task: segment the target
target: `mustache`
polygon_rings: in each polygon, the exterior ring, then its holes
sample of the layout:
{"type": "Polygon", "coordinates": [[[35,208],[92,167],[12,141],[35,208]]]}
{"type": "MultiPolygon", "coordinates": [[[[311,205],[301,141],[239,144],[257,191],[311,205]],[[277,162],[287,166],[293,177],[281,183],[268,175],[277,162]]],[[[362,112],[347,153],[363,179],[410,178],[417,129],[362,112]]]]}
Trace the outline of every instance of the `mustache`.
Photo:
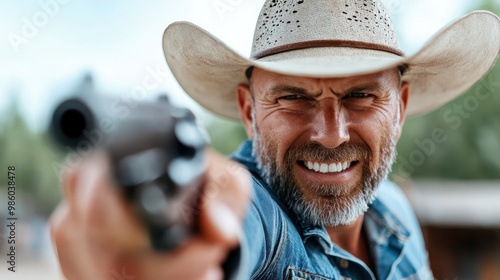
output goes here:
{"type": "Polygon", "coordinates": [[[319,162],[339,162],[361,160],[369,161],[371,158],[371,151],[367,145],[355,143],[344,143],[335,148],[328,148],[318,143],[312,142],[291,147],[288,151],[286,156],[288,160],[298,161],[299,160],[305,160],[319,162]]]}

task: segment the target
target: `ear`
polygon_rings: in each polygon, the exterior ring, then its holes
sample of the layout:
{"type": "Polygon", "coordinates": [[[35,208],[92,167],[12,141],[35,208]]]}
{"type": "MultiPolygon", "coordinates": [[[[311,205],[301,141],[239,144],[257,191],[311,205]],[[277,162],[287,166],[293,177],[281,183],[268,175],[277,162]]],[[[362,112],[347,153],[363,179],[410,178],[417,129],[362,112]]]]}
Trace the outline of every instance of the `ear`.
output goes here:
{"type": "Polygon", "coordinates": [[[240,84],[237,88],[237,98],[238,104],[240,111],[240,116],[247,134],[248,138],[253,138],[252,114],[252,99],[251,92],[249,86],[244,84],[240,84]]]}
{"type": "Polygon", "coordinates": [[[409,86],[408,82],[403,82],[400,88],[399,98],[400,114],[400,118],[398,126],[397,131],[396,139],[399,140],[400,137],[402,132],[402,128],[405,121],[406,115],[406,111],[408,103],[410,90],[410,86],[409,86]]]}

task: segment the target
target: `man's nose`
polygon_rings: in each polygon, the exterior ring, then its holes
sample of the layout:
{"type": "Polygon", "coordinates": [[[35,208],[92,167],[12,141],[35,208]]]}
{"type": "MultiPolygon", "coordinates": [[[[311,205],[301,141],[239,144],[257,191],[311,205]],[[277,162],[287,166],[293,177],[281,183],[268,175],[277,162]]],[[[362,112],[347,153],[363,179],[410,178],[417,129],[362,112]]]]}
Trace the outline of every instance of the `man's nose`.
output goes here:
{"type": "Polygon", "coordinates": [[[347,124],[345,113],[336,102],[323,102],[320,107],[312,121],[312,125],[313,129],[311,137],[311,141],[316,142],[328,148],[333,148],[337,147],[343,143],[348,142],[350,137],[349,135],[348,122],[347,124]]]}

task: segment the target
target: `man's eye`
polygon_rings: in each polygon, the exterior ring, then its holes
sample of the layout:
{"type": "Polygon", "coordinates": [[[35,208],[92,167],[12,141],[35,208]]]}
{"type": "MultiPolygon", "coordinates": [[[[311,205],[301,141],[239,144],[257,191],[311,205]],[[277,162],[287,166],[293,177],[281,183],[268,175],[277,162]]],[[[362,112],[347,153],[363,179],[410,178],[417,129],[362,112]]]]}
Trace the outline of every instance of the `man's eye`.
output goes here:
{"type": "Polygon", "coordinates": [[[357,109],[362,109],[371,106],[374,101],[374,95],[361,92],[352,92],[344,96],[343,101],[344,105],[349,108],[356,110],[357,109]]]}
{"type": "Polygon", "coordinates": [[[361,98],[359,99],[371,97],[373,96],[371,94],[367,94],[362,92],[353,92],[348,94],[344,97],[347,98],[361,98]]]}
{"type": "Polygon", "coordinates": [[[283,96],[278,99],[288,100],[292,100],[303,99],[304,97],[300,95],[285,95],[287,96],[283,96]]]}

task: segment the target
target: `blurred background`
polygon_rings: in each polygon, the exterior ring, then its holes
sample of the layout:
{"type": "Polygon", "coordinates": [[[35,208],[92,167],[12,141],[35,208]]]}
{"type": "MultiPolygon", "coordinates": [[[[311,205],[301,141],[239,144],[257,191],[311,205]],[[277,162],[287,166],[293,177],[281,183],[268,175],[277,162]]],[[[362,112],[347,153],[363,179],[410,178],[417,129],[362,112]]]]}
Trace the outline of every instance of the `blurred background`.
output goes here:
{"type": "MultiPolygon", "coordinates": [[[[208,131],[214,148],[225,154],[231,153],[246,136],[240,124],[207,113],[186,96],[168,69],[163,57],[161,38],[166,25],[178,20],[188,20],[205,28],[245,56],[249,56],[254,24],[264,0],[226,0],[150,1],[146,4],[138,1],[55,0],[23,1],[0,0],[0,158],[0,279],[61,279],[46,224],[48,217],[61,199],[59,183],[61,167],[68,163],[67,153],[54,149],[46,132],[50,114],[56,104],[90,84],[100,93],[128,104],[153,99],[160,93],[167,93],[173,102],[192,108],[208,131]],[[7,228],[7,168],[10,164],[16,166],[17,194],[17,255],[16,274],[8,271],[6,244],[7,228]]],[[[490,73],[466,94],[431,114],[408,120],[398,147],[399,156],[390,177],[402,186],[414,206],[423,228],[433,269],[436,279],[500,279],[500,67],[498,63],[490,73]]],[[[453,19],[475,9],[486,9],[500,15],[500,0],[385,0],[393,18],[402,48],[410,54],[419,49],[429,37],[453,19]]]]}

